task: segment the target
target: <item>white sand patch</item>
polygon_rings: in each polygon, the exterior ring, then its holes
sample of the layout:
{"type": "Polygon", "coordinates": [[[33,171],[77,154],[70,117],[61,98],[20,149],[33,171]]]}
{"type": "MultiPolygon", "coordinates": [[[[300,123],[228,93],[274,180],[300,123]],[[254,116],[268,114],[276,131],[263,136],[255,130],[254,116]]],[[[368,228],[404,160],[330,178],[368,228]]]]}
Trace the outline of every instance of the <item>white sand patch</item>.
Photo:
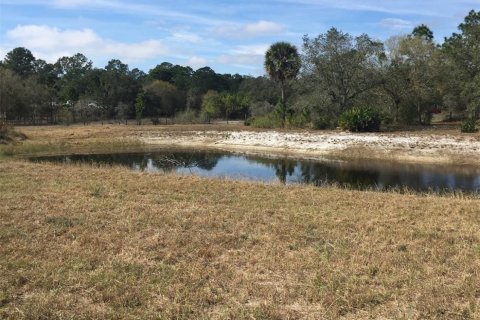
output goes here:
{"type": "Polygon", "coordinates": [[[188,131],[178,132],[160,131],[152,133],[143,140],[148,144],[153,144],[179,146],[208,147],[215,147],[224,149],[276,151],[309,155],[337,156],[361,158],[379,158],[386,157],[390,159],[429,162],[460,162],[480,164],[480,139],[475,136],[421,135],[410,134],[372,133],[317,132],[241,131],[188,131]]]}

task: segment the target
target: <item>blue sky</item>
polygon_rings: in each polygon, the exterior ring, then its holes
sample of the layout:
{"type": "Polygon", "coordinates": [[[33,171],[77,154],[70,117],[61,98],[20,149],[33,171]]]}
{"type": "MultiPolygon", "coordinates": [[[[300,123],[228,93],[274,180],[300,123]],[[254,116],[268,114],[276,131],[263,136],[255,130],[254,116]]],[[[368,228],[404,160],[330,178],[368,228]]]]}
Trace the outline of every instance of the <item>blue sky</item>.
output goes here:
{"type": "Polygon", "coordinates": [[[281,40],[291,42],[301,48],[301,38],[305,34],[316,36],[334,26],[355,36],[364,32],[377,39],[384,40],[391,36],[408,33],[418,24],[425,23],[433,30],[437,42],[457,30],[458,25],[471,9],[480,10],[480,0],[389,0],[382,1],[368,0],[361,1],[347,0],[265,0],[248,1],[244,0],[228,1],[208,0],[204,1],[94,0],[0,0],[0,59],[13,48],[23,46],[31,50],[36,57],[52,62],[63,56],[82,52],[98,67],[103,67],[109,59],[115,58],[129,64],[130,68],[137,67],[145,71],[164,61],[190,66],[195,69],[208,65],[218,72],[251,75],[260,75],[264,73],[262,65],[264,52],[271,43],[281,40]]]}

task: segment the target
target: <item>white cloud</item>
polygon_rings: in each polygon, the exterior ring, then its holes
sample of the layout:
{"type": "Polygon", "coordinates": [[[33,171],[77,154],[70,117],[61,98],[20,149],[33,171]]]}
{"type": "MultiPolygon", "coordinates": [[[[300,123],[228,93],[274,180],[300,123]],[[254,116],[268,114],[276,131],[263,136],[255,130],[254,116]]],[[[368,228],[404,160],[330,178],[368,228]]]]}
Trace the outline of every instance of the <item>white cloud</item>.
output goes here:
{"type": "Polygon", "coordinates": [[[175,22],[182,21],[188,21],[192,23],[208,25],[216,25],[225,21],[206,18],[200,15],[186,13],[186,10],[170,10],[165,7],[167,6],[161,7],[159,3],[150,4],[140,1],[101,0],[37,0],[40,4],[48,5],[59,8],[76,10],[78,8],[92,8],[120,12],[131,15],[156,16],[174,20],[175,22]]]}
{"type": "Polygon", "coordinates": [[[253,68],[253,67],[258,68],[258,65],[263,63],[264,56],[269,47],[269,44],[256,44],[254,45],[241,45],[237,46],[233,49],[227,54],[222,55],[217,58],[217,62],[224,64],[229,64],[239,66],[253,68]]]}
{"type": "Polygon", "coordinates": [[[196,34],[188,32],[174,32],[172,35],[172,40],[181,42],[185,42],[194,43],[194,44],[199,43],[203,41],[202,37],[196,34]]]}
{"type": "Polygon", "coordinates": [[[196,56],[193,56],[189,58],[186,64],[194,69],[194,70],[199,68],[204,67],[208,64],[208,60],[204,58],[196,56]]]}
{"type": "Polygon", "coordinates": [[[235,37],[233,38],[251,37],[280,34],[283,30],[283,26],[274,22],[270,21],[261,20],[253,23],[245,24],[225,23],[221,24],[214,29],[214,33],[220,36],[225,37],[235,37]]]}
{"type": "Polygon", "coordinates": [[[283,30],[282,26],[276,23],[269,21],[262,20],[257,22],[249,24],[246,24],[243,29],[248,33],[253,35],[260,34],[275,34],[279,33],[283,30]]]}
{"type": "Polygon", "coordinates": [[[382,20],[381,20],[379,24],[380,26],[396,30],[409,29],[413,28],[413,24],[411,21],[395,18],[386,18],[382,20]]]}
{"type": "Polygon", "coordinates": [[[446,18],[451,17],[459,12],[465,13],[465,8],[474,8],[479,5],[479,0],[463,0],[459,1],[445,0],[428,0],[424,1],[412,0],[392,1],[364,0],[360,1],[356,0],[281,0],[286,3],[299,4],[321,7],[319,8],[331,8],[350,11],[356,11],[375,12],[391,14],[403,14],[419,16],[439,17],[446,18]]]}
{"type": "Polygon", "coordinates": [[[79,6],[84,6],[89,4],[93,1],[89,0],[54,0],[53,2],[52,0],[53,5],[64,8],[69,8],[79,6]]]}
{"type": "Polygon", "coordinates": [[[264,56],[266,51],[267,51],[270,46],[270,44],[255,44],[253,45],[240,45],[236,47],[232,50],[234,53],[241,54],[248,54],[259,55],[264,56]]]}
{"type": "Polygon", "coordinates": [[[59,57],[67,55],[72,55],[78,52],[84,53],[88,58],[97,58],[102,59],[106,57],[113,58],[118,58],[128,63],[133,62],[140,61],[158,56],[167,54],[169,50],[160,40],[151,40],[135,43],[125,43],[103,38],[90,29],[82,29],[80,30],[68,29],[63,30],[43,25],[19,25],[13,29],[9,30],[6,35],[11,47],[23,46],[29,48],[37,58],[41,58],[51,62],[56,61],[59,57]]]}
{"type": "Polygon", "coordinates": [[[217,61],[222,64],[233,65],[257,65],[262,62],[263,58],[263,56],[251,54],[231,54],[229,55],[222,55],[218,57],[217,61]]]}

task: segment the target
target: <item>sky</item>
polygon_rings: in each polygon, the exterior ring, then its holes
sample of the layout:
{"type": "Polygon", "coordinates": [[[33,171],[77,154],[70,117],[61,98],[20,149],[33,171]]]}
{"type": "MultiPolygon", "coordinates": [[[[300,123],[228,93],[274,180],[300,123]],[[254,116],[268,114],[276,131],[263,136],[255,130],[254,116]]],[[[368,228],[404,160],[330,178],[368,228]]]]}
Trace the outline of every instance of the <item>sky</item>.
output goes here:
{"type": "Polygon", "coordinates": [[[301,49],[303,34],[315,37],[333,27],[355,36],[365,33],[378,40],[384,40],[394,35],[410,33],[415,26],[424,23],[432,29],[437,42],[457,31],[457,27],[471,9],[480,10],[480,0],[362,0],[262,0],[248,1],[244,0],[226,1],[212,0],[198,1],[176,0],[172,1],[134,0],[0,0],[0,60],[13,48],[21,46],[30,49],[36,58],[40,58],[52,63],[62,56],[70,56],[78,52],[85,54],[98,67],[104,67],[110,59],[119,59],[131,67],[147,71],[164,61],[197,68],[209,66],[217,72],[257,76],[264,74],[263,65],[264,53],[273,42],[288,41],[301,49]]]}

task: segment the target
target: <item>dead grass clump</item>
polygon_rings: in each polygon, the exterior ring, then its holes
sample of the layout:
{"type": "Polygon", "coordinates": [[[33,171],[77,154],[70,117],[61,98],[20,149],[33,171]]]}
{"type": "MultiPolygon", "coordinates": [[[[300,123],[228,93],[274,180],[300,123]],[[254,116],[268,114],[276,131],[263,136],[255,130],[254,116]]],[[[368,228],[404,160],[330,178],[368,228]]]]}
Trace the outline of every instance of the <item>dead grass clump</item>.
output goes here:
{"type": "Polygon", "coordinates": [[[20,132],[16,131],[10,126],[3,124],[0,123],[0,144],[8,144],[17,141],[22,141],[28,138],[26,135],[20,132]]]}

